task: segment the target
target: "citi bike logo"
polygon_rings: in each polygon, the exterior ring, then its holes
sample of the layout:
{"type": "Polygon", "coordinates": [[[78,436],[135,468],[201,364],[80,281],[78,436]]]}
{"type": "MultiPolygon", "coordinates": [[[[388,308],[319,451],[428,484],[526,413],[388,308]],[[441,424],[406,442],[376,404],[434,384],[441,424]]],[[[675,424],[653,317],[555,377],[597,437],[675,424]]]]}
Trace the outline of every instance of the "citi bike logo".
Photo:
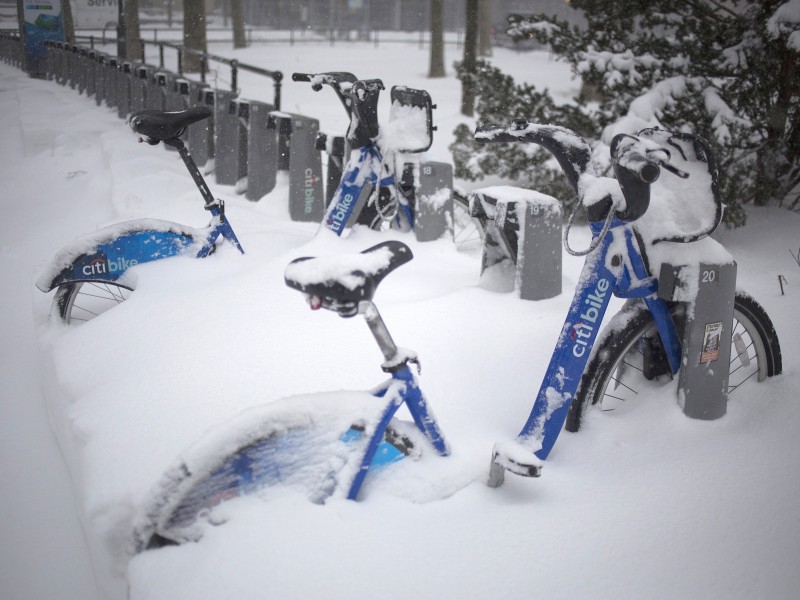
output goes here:
{"type": "Polygon", "coordinates": [[[571,337],[573,342],[572,353],[575,357],[580,358],[584,356],[588,345],[588,341],[592,336],[600,315],[601,310],[610,286],[610,280],[603,278],[598,281],[594,290],[583,302],[589,307],[578,317],[582,320],[573,326],[572,335],[571,337]]]}
{"type": "Polygon", "coordinates": [[[313,212],[315,199],[315,191],[319,178],[315,176],[314,171],[310,168],[306,168],[304,175],[304,210],[305,214],[309,214],[313,212]]]}
{"type": "Polygon", "coordinates": [[[110,260],[103,254],[98,254],[88,258],[86,263],[81,268],[82,275],[89,277],[114,273],[121,272],[139,263],[137,259],[128,259],[121,257],[115,260],[110,260]]]}
{"type": "Polygon", "coordinates": [[[354,200],[354,197],[352,193],[346,193],[343,198],[342,201],[337,204],[329,220],[329,222],[333,231],[338,231],[342,228],[347,217],[347,214],[354,200]]]}

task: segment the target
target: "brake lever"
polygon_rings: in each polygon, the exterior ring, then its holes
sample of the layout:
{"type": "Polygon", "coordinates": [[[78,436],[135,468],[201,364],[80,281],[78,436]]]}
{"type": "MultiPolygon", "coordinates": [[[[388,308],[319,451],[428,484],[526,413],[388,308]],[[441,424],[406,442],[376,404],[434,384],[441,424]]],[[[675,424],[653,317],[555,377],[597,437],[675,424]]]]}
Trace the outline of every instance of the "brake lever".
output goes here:
{"type": "Polygon", "coordinates": [[[686,179],[690,177],[689,173],[681,170],[667,162],[660,159],[659,163],[660,167],[665,169],[671,173],[681,178],[686,179]]]}

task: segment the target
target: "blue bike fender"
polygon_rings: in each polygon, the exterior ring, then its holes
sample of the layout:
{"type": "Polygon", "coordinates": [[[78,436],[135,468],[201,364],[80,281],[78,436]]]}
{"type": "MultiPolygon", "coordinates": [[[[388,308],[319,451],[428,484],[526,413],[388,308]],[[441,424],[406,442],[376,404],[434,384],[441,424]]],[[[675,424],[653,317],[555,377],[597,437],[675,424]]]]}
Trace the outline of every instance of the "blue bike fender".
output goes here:
{"type": "Polygon", "coordinates": [[[129,268],[135,265],[185,253],[197,254],[203,250],[203,243],[208,236],[208,231],[189,228],[170,222],[151,219],[145,219],[121,223],[78,238],[60,250],[36,282],[36,286],[42,291],[47,292],[65,283],[84,281],[98,281],[115,282],[121,280],[129,268]]]}

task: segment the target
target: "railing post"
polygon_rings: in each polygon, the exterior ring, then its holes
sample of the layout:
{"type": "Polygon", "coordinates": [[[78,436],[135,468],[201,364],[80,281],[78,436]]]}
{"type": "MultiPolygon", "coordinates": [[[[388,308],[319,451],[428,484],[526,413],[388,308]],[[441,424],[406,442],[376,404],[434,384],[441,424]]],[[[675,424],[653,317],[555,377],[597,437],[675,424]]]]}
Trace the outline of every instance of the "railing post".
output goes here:
{"type": "Polygon", "coordinates": [[[164,67],[164,46],[163,44],[159,44],[159,65],[162,70],[164,67]]]}
{"type": "Polygon", "coordinates": [[[274,102],[275,110],[277,111],[281,110],[281,102],[282,80],[282,72],[274,72],[273,75],[275,93],[274,96],[274,102]]]}
{"type": "Polygon", "coordinates": [[[238,75],[238,61],[234,59],[230,61],[231,71],[231,91],[235,94],[237,93],[238,75]]]}

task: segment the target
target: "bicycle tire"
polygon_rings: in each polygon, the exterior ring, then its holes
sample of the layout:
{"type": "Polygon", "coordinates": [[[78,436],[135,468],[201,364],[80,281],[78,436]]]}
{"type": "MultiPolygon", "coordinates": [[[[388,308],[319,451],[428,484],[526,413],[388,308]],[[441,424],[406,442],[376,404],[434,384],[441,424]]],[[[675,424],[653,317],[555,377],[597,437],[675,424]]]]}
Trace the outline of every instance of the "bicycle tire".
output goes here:
{"type": "MultiPolygon", "coordinates": [[[[567,418],[566,429],[574,432],[579,430],[588,407],[597,406],[606,412],[638,396],[637,387],[649,383],[645,377],[643,359],[645,346],[658,337],[654,320],[643,301],[629,301],[609,324],[606,330],[610,332],[599,344],[586,367],[567,418]],[[613,394],[609,393],[609,386],[614,384],[613,394]]],[[[735,296],[731,357],[728,391],[729,395],[744,383],[754,378],[759,382],[782,372],[782,360],[779,341],[773,325],[764,309],[749,295],[738,291],[735,296]]],[[[678,317],[683,306],[677,305],[671,307],[671,314],[678,317]]],[[[655,375],[654,379],[672,379],[671,372],[664,375],[655,375]]]]}
{"type": "Polygon", "coordinates": [[[53,314],[65,324],[76,322],[85,322],[93,319],[128,299],[134,288],[108,282],[73,282],[60,285],[57,290],[53,302],[53,314]]]}

